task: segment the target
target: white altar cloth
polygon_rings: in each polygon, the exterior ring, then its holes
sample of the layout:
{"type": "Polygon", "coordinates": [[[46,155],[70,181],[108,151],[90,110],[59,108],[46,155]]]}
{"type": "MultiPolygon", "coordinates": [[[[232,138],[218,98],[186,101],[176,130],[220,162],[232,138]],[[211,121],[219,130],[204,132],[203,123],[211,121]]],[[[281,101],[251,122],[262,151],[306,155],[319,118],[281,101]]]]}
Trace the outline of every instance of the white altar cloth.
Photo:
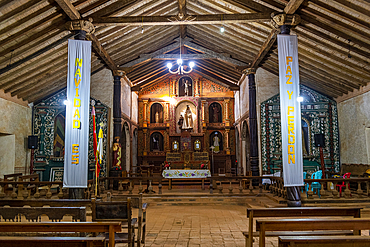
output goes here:
{"type": "Polygon", "coordinates": [[[192,170],[183,170],[173,169],[169,169],[167,170],[163,170],[162,175],[165,178],[202,178],[211,177],[211,173],[210,170],[206,169],[192,170]]]}

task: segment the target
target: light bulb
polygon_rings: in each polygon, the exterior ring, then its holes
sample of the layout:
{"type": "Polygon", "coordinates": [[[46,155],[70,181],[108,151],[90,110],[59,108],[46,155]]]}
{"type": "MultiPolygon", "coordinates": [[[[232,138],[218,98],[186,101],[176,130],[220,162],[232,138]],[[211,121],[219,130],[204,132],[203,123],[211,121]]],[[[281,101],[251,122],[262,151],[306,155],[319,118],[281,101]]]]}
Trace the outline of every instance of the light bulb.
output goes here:
{"type": "Polygon", "coordinates": [[[172,68],[172,63],[167,63],[167,68],[170,69],[172,68]]]}
{"type": "Polygon", "coordinates": [[[178,59],[177,62],[178,65],[181,65],[183,61],[181,60],[183,59],[178,59]]]}
{"type": "Polygon", "coordinates": [[[64,100],[63,103],[65,105],[69,105],[69,101],[68,100],[64,100]]]}
{"type": "Polygon", "coordinates": [[[190,62],[189,65],[190,68],[192,68],[196,65],[195,64],[194,62],[190,62]]]}
{"type": "Polygon", "coordinates": [[[222,34],[225,30],[223,26],[220,28],[220,32],[222,32],[222,34]]]}
{"type": "Polygon", "coordinates": [[[297,98],[298,103],[299,102],[303,102],[303,98],[304,97],[300,96],[298,97],[297,98]]]}
{"type": "Polygon", "coordinates": [[[144,28],[142,26],[141,33],[144,33],[144,28]]]}

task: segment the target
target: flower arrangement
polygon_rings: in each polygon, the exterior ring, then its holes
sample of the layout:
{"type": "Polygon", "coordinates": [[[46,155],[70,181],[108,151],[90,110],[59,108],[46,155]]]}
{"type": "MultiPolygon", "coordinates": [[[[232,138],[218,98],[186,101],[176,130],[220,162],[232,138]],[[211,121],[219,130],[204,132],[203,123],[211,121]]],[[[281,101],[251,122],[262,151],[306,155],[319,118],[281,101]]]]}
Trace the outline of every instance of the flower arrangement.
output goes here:
{"type": "Polygon", "coordinates": [[[169,169],[170,167],[170,165],[166,160],[164,166],[165,169],[169,169]]]}
{"type": "Polygon", "coordinates": [[[117,170],[115,171],[122,170],[122,167],[120,166],[114,166],[113,165],[112,170],[117,170]]]}
{"type": "Polygon", "coordinates": [[[200,167],[201,169],[205,169],[206,166],[203,162],[200,167]]]}

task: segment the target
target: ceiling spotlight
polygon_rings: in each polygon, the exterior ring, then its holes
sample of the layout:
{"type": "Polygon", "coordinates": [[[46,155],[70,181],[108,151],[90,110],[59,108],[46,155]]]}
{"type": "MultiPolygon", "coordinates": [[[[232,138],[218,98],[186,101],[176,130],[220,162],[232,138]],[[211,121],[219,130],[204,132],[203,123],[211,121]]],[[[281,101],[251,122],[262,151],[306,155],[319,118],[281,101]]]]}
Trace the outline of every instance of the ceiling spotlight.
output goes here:
{"type": "Polygon", "coordinates": [[[299,102],[303,102],[303,98],[304,97],[300,96],[298,97],[297,98],[298,103],[299,102]]]}
{"type": "Polygon", "coordinates": [[[220,32],[223,33],[225,30],[223,26],[220,28],[220,32]]]}

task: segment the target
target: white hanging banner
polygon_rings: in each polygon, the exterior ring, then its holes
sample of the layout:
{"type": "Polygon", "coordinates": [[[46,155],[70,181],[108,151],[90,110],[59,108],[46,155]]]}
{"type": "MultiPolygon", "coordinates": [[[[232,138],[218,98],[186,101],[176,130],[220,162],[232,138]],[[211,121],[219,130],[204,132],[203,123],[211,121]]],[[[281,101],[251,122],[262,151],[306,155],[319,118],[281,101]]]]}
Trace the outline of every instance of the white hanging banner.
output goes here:
{"type": "Polygon", "coordinates": [[[298,49],[297,36],[293,35],[278,35],[278,48],[279,70],[280,98],[281,122],[282,146],[283,176],[284,182],[284,186],[303,186],[303,165],[302,142],[301,115],[301,111],[300,104],[297,100],[300,91],[299,78],[298,49]]]}
{"type": "Polygon", "coordinates": [[[88,172],[88,156],[89,134],[90,79],[91,73],[91,41],[72,40],[68,40],[68,64],[67,87],[67,97],[68,103],[66,107],[65,134],[64,178],[63,181],[63,187],[70,188],[87,188],[88,172]]]}

